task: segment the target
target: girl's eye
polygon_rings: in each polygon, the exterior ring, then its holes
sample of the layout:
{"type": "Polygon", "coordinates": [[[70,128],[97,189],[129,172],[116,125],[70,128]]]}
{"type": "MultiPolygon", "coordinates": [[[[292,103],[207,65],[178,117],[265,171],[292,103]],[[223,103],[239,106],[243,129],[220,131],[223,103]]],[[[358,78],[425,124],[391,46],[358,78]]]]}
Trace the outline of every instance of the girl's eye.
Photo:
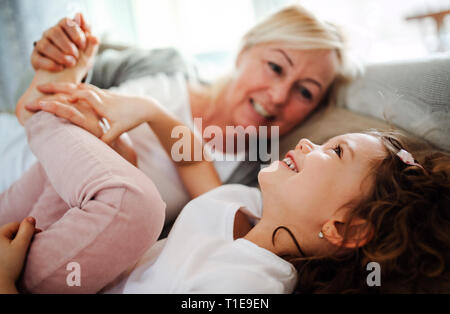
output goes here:
{"type": "Polygon", "coordinates": [[[312,96],[311,92],[307,89],[301,86],[299,89],[300,92],[303,97],[308,100],[312,100],[312,96]]]}
{"type": "Polygon", "coordinates": [[[338,156],[340,159],[342,155],[342,150],[341,145],[338,145],[333,148],[334,151],[338,156]]]}
{"type": "Polygon", "coordinates": [[[283,71],[282,67],[272,62],[268,62],[268,64],[272,71],[278,74],[279,75],[281,75],[283,71]]]}

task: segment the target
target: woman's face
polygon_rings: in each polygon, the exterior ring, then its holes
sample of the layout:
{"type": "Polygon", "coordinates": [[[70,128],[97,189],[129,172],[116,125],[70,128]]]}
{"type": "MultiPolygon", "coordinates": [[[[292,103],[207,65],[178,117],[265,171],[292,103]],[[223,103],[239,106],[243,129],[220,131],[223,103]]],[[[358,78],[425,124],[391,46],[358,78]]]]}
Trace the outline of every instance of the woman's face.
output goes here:
{"type": "Polygon", "coordinates": [[[250,126],[279,126],[280,136],[286,133],[303,120],[315,109],[336,77],[336,69],[338,65],[337,53],[330,50],[298,50],[290,49],[279,44],[265,44],[255,46],[242,52],[238,57],[235,74],[225,94],[225,99],[227,106],[228,119],[233,125],[250,126]]]}
{"type": "Polygon", "coordinates": [[[298,232],[316,235],[323,225],[341,209],[352,201],[360,199],[372,186],[371,176],[367,176],[374,161],[386,155],[384,148],[380,140],[374,136],[356,133],[339,136],[332,139],[323,145],[319,146],[312,143],[308,140],[302,139],[295,148],[288,153],[283,161],[276,161],[269,167],[260,172],[259,177],[264,203],[264,218],[275,220],[277,224],[293,226],[298,232]]]}

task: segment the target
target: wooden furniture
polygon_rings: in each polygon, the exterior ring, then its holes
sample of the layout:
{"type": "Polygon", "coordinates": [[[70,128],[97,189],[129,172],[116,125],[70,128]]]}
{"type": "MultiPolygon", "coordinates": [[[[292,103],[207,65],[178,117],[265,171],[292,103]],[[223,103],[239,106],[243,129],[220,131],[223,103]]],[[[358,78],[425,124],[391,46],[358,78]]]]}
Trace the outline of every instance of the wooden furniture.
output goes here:
{"type": "Polygon", "coordinates": [[[446,49],[445,39],[443,35],[444,33],[444,19],[446,15],[450,15],[450,10],[447,10],[443,11],[413,16],[410,16],[406,18],[407,21],[416,20],[421,20],[427,18],[432,18],[434,21],[436,25],[436,32],[439,43],[438,51],[445,51],[446,49]]]}

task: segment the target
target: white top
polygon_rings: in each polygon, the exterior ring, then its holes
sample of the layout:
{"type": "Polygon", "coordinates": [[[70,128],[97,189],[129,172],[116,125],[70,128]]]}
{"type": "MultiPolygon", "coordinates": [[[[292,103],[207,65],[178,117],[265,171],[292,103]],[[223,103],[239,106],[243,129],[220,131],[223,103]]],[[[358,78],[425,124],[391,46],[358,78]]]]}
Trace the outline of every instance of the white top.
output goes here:
{"type": "MultiPolygon", "coordinates": [[[[166,211],[166,223],[173,222],[177,215],[190,199],[189,195],[177,173],[176,169],[172,161],[158,141],[157,137],[147,124],[145,123],[140,126],[128,132],[138,157],[138,168],[153,180],[167,206],[166,211]]],[[[126,82],[119,87],[111,88],[110,90],[124,95],[145,96],[150,96],[159,101],[160,104],[184,124],[194,130],[194,124],[193,122],[186,79],[182,73],[178,73],[170,75],[161,73],[153,76],[149,76],[126,82]]],[[[225,161],[225,158],[219,158],[217,151],[215,157],[220,160],[213,162],[222,182],[226,181],[238,165],[240,161],[225,161]]]]}
{"type": "Polygon", "coordinates": [[[223,185],[189,202],[181,212],[167,238],[159,241],[147,251],[135,267],[118,280],[113,286],[106,289],[104,293],[224,293],[228,294],[269,293],[292,293],[298,277],[294,266],[271,252],[243,238],[234,240],[233,233],[235,215],[239,209],[256,222],[262,216],[262,200],[260,190],[240,185],[223,185]]]}

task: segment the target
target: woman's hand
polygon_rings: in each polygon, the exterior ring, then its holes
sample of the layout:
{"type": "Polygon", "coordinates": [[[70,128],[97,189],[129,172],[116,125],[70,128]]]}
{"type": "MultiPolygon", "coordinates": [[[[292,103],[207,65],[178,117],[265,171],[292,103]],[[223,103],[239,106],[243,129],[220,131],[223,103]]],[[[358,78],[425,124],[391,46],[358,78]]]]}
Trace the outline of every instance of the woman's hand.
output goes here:
{"type": "Polygon", "coordinates": [[[40,69],[51,72],[58,72],[63,70],[68,67],[72,67],[76,65],[81,52],[86,50],[87,44],[87,38],[91,32],[91,28],[86,22],[82,14],[78,12],[73,19],[63,18],[58,24],[44,32],[43,36],[36,44],[31,57],[31,62],[33,67],[36,71],[40,69]]]}
{"type": "Polygon", "coordinates": [[[31,217],[28,217],[19,224],[18,222],[11,223],[0,227],[0,293],[18,293],[15,284],[22,270],[27,252],[33,236],[42,230],[35,228],[35,219],[31,217]]]}
{"type": "Polygon", "coordinates": [[[87,37],[87,43],[86,50],[81,52],[77,63],[74,67],[65,69],[64,71],[58,72],[50,72],[43,70],[37,70],[33,79],[30,85],[23,95],[20,98],[16,105],[16,115],[20,123],[24,125],[28,119],[32,116],[31,112],[25,109],[25,106],[37,100],[37,99],[41,100],[45,95],[39,92],[36,88],[36,86],[50,82],[62,82],[79,83],[86,74],[88,69],[93,66],[95,58],[99,45],[98,39],[90,33],[87,37]]]}
{"type": "MultiPolygon", "coordinates": [[[[124,96],[100,89],[91,85],[83,84],[79,85],[63,83],[51,83],[38,86],[38,90],[44,93],[64,93],[69,95],[69,101],[84,101],[90,105],[100,117],[104,117],[108,122],[111,128],[100,138],[107,143],[111,143],[123,133],[145,122],[150,126],[168,155],[171,157],[188,192],[194,198],[212,189],[221,185],[221,181],[212,163],[207,160],[196,160],[195,154],[195,147],[202,147],[202,144],[192,131],[169,112],[164,109],[157,101],[151,98],[124,96]],[[188,131],[189,136],[183,138],[183,151],[187,146],[186,153],[188,158],[175,161],[172,156],[174,144],[179,145],[179,139],[172,136],[172,131],[176,128],[183,128],[188,131]],[[197,180],[200,175],[203,180],[197,180]]],[[[40,110],[47,111],[68,119],[74,123],[78,123],[73,119],[75,115],[74,108],[63,106],[55,102],[51,105],[42,106],[41,102],[36,102],[31,106],[26,108],[33,111],[40,110]]]]}
{"type": "Polygon", "coordinates": [[[101,118],[92,108],[88,103],[83,100],[72,100],[68,94],[55,94],[51,95],[48,95],[24,106],[26,109],[32,112],[45,111],[55,114],[57,116],[68,120],[72,123],[84,129],[99,138],[104,134],[101,123],[101,118]]]}
{"type": "MultiPolygon", "coordinates": [[[[65,119],[89,132],[99,138],[103,137],[105,127],[101,117],[85,99],[76,99],[67,94],[55,94],[37,100],[25,106],[26,109],[32,112],[40,111],[40,110],[48,112],[65,119]]],[[[137,155],[130,140],[127,135],[122,132],[118,136],[113,138],[108,144],[118,153],[129,162],[135,166],[137,166],[137,155]]],[[[65,83],[76,89],[76,84],[65,83]]]]}
{"type": "MultiPolygon", "coordinates": [[[[135,97],[119,95],[109,91],[100,89],[92,85],[87,84],[53,83],[38,86],[39,91],[46,94],[61,93],[68,95],[70,102],[80,102],[88,106],[94,110],[97,115],[106,119],[110,128],[101,136],[101,140],[108,144],[114,142],[121,134],[130,130],[151,119],[153,110],[157,104],[155,100],[148,98],[135,97]]],[[[48,102],[37,101],[26,106],[26,109],[33,111],[43,110],[64,118],[84,128],[83,122],[80,118],[79,109],[72,106],[67,106],[56,101],[48,102]]]]}

